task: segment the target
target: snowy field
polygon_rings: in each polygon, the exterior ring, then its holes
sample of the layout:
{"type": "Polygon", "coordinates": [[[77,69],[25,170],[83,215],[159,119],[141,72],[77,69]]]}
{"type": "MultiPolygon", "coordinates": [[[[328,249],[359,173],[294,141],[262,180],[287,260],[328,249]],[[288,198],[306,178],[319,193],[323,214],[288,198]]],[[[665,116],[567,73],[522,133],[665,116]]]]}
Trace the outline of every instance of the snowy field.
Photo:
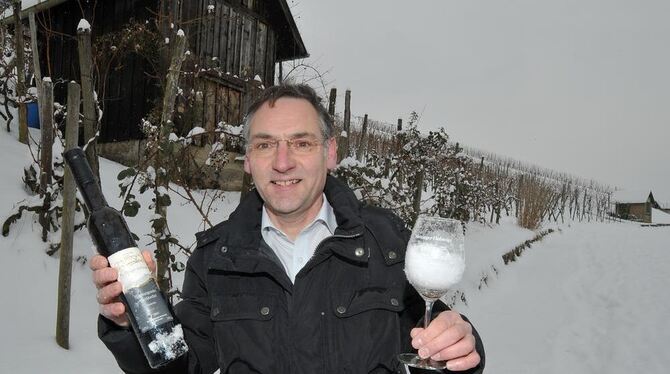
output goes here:
{"type": "Polygon", "coordinates": [[[460,310],[471,317],[483,336],[488,358],[488,372],[495,373],[668,373],[670,365],[666,347],[670,334],[670,324],[666,321],[670,315],[670,301],[667,297],[667,286],[670,280],[670,227],[642,227],[636,224],[575,224],[549,236],[526,251],[520,260],[505,267],[495,282],[468,298],[469,306],[460,310]]]}
{"type": "MultiPolygon", "coordinates": [[[[631,223],[573,223],[551,228],[559,229],[527,249],[517,261],[504,266],[501,255],[518,244],[535,236],[535,232],[519,228],[509,219],[498,226],[468,225],[466,240],[467,269],[459,289],[465,293],[468,304],[458,303],[456,308],[471,318],[483,337],[487,354],[487,373],[667,373],[670,362],[664,345],[670,338],[670,300],[665,296],[670,279],[670,227],[644,227],[631,223]],[[487,284],[479,288],[483,276],[488,276],[487,284]]],[[[39,240],[40,228],[31,214],[27,214],[11,228],[8,238],[0,237],[0,282],[5,288],[0,317],[3,323],[0,347],[0,373],[118,373],[114,360],[96,336],[97,304],[87,265],[77,262],[73,263],[73,281],[70,338],[71,350],[60,349],[55,342],[56,292],[59,260],[45,255],[46,245],[39,240]]],[[[21,183],[22,167],[29,163],[30,157],[26,147],[15,141],[16,134],[0,131],[0,147],[2,154],[0,192],[0,217],[3,221],[17,203],[27,198],[21,183]]],[[[174,233],[185,243],[193,241],[193,233],[201,228],[195,210],[174,198],[169,213],[174,233]]],[[[116,175],[123,167],[103,159],[102,170],[103,188],[111,204],[119,207],[116,175]]],[[[86,233],[81,231],[75,234],[75,256],[90,257],[92,244],[86,233]]],[[[239,194],[229,192],[220,204],[213,221],[224,219],[237,202],[239,194]]],[[[148,216],[144,200],[143,211],[128,223],[139,234],[149,232],[148,216]]],[[[654,212],[656,218],[667,220],[663,212],[654,212]]]]}

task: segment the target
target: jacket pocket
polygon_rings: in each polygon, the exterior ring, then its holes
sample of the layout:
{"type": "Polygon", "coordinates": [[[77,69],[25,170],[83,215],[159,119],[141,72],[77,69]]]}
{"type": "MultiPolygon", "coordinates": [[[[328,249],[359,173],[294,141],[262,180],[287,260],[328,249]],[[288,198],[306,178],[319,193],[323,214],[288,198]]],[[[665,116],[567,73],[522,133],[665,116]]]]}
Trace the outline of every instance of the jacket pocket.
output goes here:
{"type": "Polygon", "coordinates": [[[403,290],[398,288],[368,287],[352,292],[343,292],[336,295],[334,305],[334,314],[340,318],[347,318],[364,312],[378,310],[398,313],[405,309],[403,298],[403,290]]]}
{"type": "Polygon", "coordinates": [[[264,321],[271,320],[275,313],[276,301],[276,297],[269,295],[220,295],[212,299],[211,319],[215,322],[220,321],[243,320],[255,320],[264,321]]]}
{"type": "Polygon", "coordinates": [[[336,340],[332,342],[336,351],[347,352],[348,357],[340,357],[339,361],[346,364],[348,368],[357,368],[355,372],[392,372],[396,366],[396,357],[401,350],[401,334],[408,333],[400,330],[400,314],[405,308],[403,297],[403,290],[398,288],[372,287],[366,287],[352,292],[335,294],[332,301],[334,327],[331,331],[336,340]]]}
{"type": "Polygon", "coordinates": [[[214,336],[221,373],[275,373],[277,360],[276,350],[274,345],[277,338],[276,318],[278,303],[275,295],[256,295],[239,294],[235,295],[217,295],[212,298],[211,318],[214,329],[214,336]]]}

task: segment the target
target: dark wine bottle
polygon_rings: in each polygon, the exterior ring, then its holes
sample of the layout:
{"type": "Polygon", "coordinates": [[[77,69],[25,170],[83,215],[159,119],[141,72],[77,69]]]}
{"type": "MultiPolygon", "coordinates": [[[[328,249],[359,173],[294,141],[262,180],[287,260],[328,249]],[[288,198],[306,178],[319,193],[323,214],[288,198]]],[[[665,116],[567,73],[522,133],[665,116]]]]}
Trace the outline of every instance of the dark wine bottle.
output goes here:
{"type": "Polygon", "coordinates": [[[111,266],[118,271],[119,280],[123,287],[121,299],[125,305],[128,318],[150,366],[156,368],[164,365],[185,353],[188,349],[184,339],[181,325],[176,323],[167,302],[154,280],[121,213],[108,205],[86,159],[84,152],[79,148],[74,148],[64,153],[65,159],[71,170],[85,204],[90,212],[87,225],[91,237],[99,253],[107,258],[111,266]]]}

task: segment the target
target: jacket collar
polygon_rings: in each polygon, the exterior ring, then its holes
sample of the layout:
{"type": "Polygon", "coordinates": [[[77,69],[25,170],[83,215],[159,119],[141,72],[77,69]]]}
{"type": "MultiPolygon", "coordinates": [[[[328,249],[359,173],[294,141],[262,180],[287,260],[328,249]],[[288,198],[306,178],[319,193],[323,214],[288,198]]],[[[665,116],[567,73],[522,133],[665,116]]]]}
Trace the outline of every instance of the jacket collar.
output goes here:
{"type": "MultiPolygon", "coordinates": [[[[263,202],[257,191],[253,190],[242,200],[225,224],[226,230],[208,230],[212,233],[204,232],[198,234],[198,241],[205,240],[210,236],[216,236],[220,243],[224,243],[231,247],[254,249],[259,248],[261,239],[261,221],[263,202]]],[[[334,211],[337,223],[336,235],[348,236],[361,234],[364,229],[363,221],[361,217],[361,204],[351,189],[341,181],[328,174],[324,192],[334,211]]]]}
{"type": "Polygon", "coordinates": [[[327,198],[334,210],[337,222],[337,229],[335,233],[339,235],[356,235],[363,232],[364,225],[361,216],[361,203],[356,197],[354,193],[346,184],[334,177],[329,175],[327,178],[324,192],[327,198]]]}
{"type": "MultiPolygon", "coordinates": [[[[256,272],[266,272],[270,274],[287,290],[291,290],[290,281],[280,267],[271,265],[274,261],[262,251],[261,219],[263,202],[257,191],[253,190],[243,199],[227,221],[197,235],[199,245],[216,240],[216,254],[208,266],[212,269],[231,270],[251,273],[256,272]]],[[[353,249],[348,246],[337,245],[332,247],[332,251],[357,262],[366,262],[369,256],[362,256],[360,251],[363,250],[362,236],[364,229],[363,221],[360,216],[361,210],[361,204],[356,198],[353,192],[344,183],[329,175],[326,181],[324,192],[334,211],[338,226],[334,235],[355,238],[357,244],[353,249]]],[[[322,252],[314,255],[324,258],[328,258],[328,253],[322,252]]],[[[317,263],[310,260],[311,266],[317,263]]]]}

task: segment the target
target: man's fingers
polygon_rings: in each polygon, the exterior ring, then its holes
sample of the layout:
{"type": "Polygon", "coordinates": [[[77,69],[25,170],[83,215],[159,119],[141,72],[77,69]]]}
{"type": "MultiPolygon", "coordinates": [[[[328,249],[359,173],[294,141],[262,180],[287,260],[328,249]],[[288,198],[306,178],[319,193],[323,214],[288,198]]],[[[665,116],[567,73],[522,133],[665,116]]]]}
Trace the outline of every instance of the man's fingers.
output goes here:
{"type": "Polygon", "coordinates": [[[118,282],[114,282],[104,287],[100,288],[97,293],[96,297],[99,304],[108,304],[113,302],[118,301],[118,298],[122,291],[122,285],[118,282]]]}
{"type": "MultiPolygon", "coordinates": [[[[431,321],[428,327],[419,332],[416,336],[412,336],[412,344],[414,348],[419,349],[435,339],[445,331],[459,324],[463,323],[471,328],[468,322],[463,321],[462,317],[458,313],[451,311],[446,311],[439,314],[435,319],[431,321]]],[[[460,340],[465,335],[464,331],[454,342],[460,340]]]]}
{"type": "Polygon", "coordinates": [[[125,315],[125,306],[120,302],[116,302],[114,303],[100,305],[100,314],[120,326],[128,326],[128,321],[125,315]]]}
{"type": "MultiPolygon", "coordinates": [[[[109,262],[104,256],[98,255],[94,255],[89,262],[89,267],[93,270],[92,277],[94,284],[98,290],[96,297],[99,307],[100,314],[120,326],[124,327],[130,325],[125,314],[125,305],[119,301],[119,296],[122,292],[122,286],[118,279],[118,273],[116,269],[109,267],[109,262]]],[[[150,253],[145,251],[142,256],[152,272],[155,272],[155,265],[150,253]]]]}
{"type": "Polygon", "coordinates": [[[103,287],[112,282],[116,281],[118,277],[118,273],[115,269],[108,267],[93,271],[93,281],[97,288],[99,289],[103,287]]]}
{"type": "Polygon", "coordinates": [[[475,349],[475,339],[472,334],[468,334],[456,343],[450,345],[446,348],[431,355],[431,359],[438,361],[445,361],[467,356],[475,349]]]}
{"type": "Polygon", "coordinates": [[[119,302],[105,304],[100,307],[101,314],[110,319],[115,319],[124,316],[125,311],[125,307],[123,303],[119,302]]]}
{"type": "Polygon", "coordinates": [[[470,369],[475,367],[479,364],[481,359],[479,355],[476,351],[472,351],[471,353],[464,357],[462,357],[448,361],[447,362],[447,368],[452,371],[462,371],[470,369]]]}
{"type": "MultiPolygon", "coordinates": [[[[438,352],[440,352],[460,341],[469,334],[471,334],[471,329],[468,329],[469,325],[470,324],[464,323],[452,326],[445,330],[439,335],[429,341],[425,341],[423,345],[418,347],[418,354],[423,358],[431,357],[438,352]]],[[[472,347],[474,347],[473,343],[472,347]]]]}
{"type": "Polygon", "coordinates": [[[94,271],[105,268],[109,266],[107,259],[103,256],[99,255],[95,255],[90,259],[89,264],[90,269],[94,271]]]}

